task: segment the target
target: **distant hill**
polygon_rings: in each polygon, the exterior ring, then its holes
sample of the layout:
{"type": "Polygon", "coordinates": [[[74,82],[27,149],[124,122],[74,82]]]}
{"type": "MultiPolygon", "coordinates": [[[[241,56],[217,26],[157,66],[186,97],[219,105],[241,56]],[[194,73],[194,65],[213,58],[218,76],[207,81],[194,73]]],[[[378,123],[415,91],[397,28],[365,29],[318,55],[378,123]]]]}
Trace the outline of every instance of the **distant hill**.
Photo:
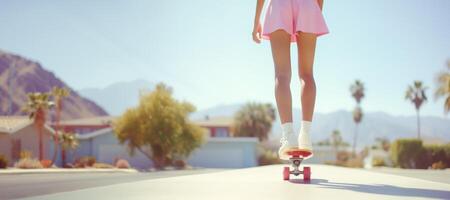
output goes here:
{"type": "Polygon", "coordinates": [[[70,97],[66,98],[63,103],[64,107],[62,114],[62,119],[71,119],[98,116],[109,115],[106,111],[91,100],[84,98],[66,84],[52,73],[44,69],[39,63],[20,56],[16,55],[0,50],[0,115],[26,115],[26,113],[22,113],[21,109],[26,102],[27,98],[26,94],[30,92],[49,92],[54,86],[61,87],[65,87],[69,89],[71,93],[70,97]]]}
{"type": "MultiPolygon", "coordinates": [[[[391,140],[398,138],[413,138],[417,136],[416,129],[416,116],[396,116],[381,112],[370,112],[365,114],[358,130],[358,146],[368,145],[373,143],[377,137],[385,137],[391,140]]],[[[340,130],[345,141],[351,142],[355,128],[352,117],[352,113],[348,111],[340,110],[335,112],[325,113],[315,113],[312,134],[312,140],[316,142],[329,137],[332,131],[336,129],[340,130]]],[[[447,142],[450,141],[450,119],[446,119],[442,117],[422,116],[421,120],[422,124],[422,137],[427,140],[447,142]]],[[[232,116],[244,104],[231,104],[229,105],[222,105],[199,111],[191,115],[192,120],[202,118],[206,115],[213,116],[232,116]]],[[[280,136],[280,122],[277,114],[277,118],[273,125],[271,140],[276,141],[280,136]]],[[[297,133],[300,124],[301,109],[294,109],[294,126],[297,133]]]]}
{"type": "Polygon", "coordinates": [[[139,93],[142,91],[149,91],[154,90],[155,84],[145,80],[136,80],[134,81],[124,82],[120,82],[112,84],[104,88],[88,88],[79,90],[79,93],[91,99],[100,105],[108,111],[112,115],[119,115],[123,113],[127,109],[138,105],[139,99],[139,93]]]}

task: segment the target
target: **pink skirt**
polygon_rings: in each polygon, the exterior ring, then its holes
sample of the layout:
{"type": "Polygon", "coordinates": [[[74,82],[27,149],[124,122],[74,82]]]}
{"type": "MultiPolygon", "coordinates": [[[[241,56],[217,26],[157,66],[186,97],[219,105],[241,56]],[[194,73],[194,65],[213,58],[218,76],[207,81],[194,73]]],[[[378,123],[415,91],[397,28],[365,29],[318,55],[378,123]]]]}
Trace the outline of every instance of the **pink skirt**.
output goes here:
{"type": "Polygon", "coordinates": [[[296,42],[296,38],[297,32],[313,33],[319,36],[322,35],[327,34],[329,31],[323,16],[317,0],[271,0],[267,8],[264,20],[263,29],[263,38],[270,40],[270,34],[275,31],[280,29],[285,31],[291,35],[291,42],[296,42]]]}

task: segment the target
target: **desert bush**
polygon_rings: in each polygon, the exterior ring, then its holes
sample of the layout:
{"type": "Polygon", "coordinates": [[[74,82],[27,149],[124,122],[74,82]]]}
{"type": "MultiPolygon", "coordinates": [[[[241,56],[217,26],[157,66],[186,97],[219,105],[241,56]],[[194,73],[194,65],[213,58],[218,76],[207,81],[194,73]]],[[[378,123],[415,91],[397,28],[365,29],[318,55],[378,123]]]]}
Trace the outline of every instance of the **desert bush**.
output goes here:
{"type": "Polygon", "coordinates": [[[173,166],[178,169],[184,169],[186,166],[186,162],[184,160],[178,159],[179,160],[175,160],[173,163],[173,166]]]}
{"type": "Polygon", "coordinates": [[[95,168],[107,169],[114,168],[114,166],[106,163],[94,163],[93,166],[95,168]]]}
{"type": "Polygon", "coordinates": [[[347,161],[344,165],[345,167],[356,168],[363,168],[364,165],[363,160],[361,157],[354,157],[356,158],[352,158],[347,161]]]}
{"type": "Polygon", "coordinates": [[[81,157],[75,160],[75,162],[74,166],[77,168],[93,167],[96,162],[96,158],[92,156],[85,156],[81,157]]]}
{"type": "Polygon", "coordinates": [[[25,158],[21,159],[13,165],[17,168],[28,169],[38,169],[43,168],[43,167],[40,161],[36,159],[28,158],[25,158]]]}
{"type": "Polygon", "coordinates": [[[386,164],[384,158],[380,157],[374,157],[372,160],[372,165],[377,167],[386,166],[386,164]]]}
{"type": "Polygon", "coordinates": [[[334,164],[341,166],[345,166],[345,163],[347,163],[351,156],[351,153],[346,151],[339,151],[336,156],[336,163],[334,164]]]}
{"type": "Polygon", "coordinates": [[[5,156],[0,154],[0,169],[4,169],[7,168],[8,164],[8,160],[5,156]]]}
{"type": "Polygon", "coordinates": [[[126,169],[130,168],[130,165],[128,161],[124,159],[118,159],[115,163],[115,167],[118,168],[122,169],[126,169]]]}
{"type": "Polygon", "coordinates": [[[436,162],[431,165],[431,168],[434,169],[446,169],[447,167],[447,165],[442,161],[438,161],[440,162],[436,162]]]}
{"type": "Polygon", "coordinates": [[[278,157],[277,153],[273,151],[269,150],[264,150],[258,158],[258,163],[260,166],[264,165],[281,164],[282,162],[278,157]]]}
{"type": "Polygon", "coordinates": [[[52,161],[50,160],[41,160],[40,162],[43,168],[50,168],[52,163],[52,161]]]}
{"type": "Polygon", "coordinates": [[[429,165],[432,166],[433,164],[441,162],[443,165],[444,166],[450,167],[450,144],[445,144],[447,145],[428,145],[424,147],[426,151],[428,159],[429,159],[429,165]]]}
{"type": "Polygon", "coordinates": [[[392,144],[391,149],[391,157],[393,162],[395,166],[403,168],[421,168],[423,169],[428,168],[429,164],[427,153],[425,149],[422,144],[422,141],[417,139],[398,139],[392,144]]]}
{"type": "Polygon", "coordinates": [[[27,150],[22,150],[20,153],[20,159],[23,159],[32,158],[32,152],[27,150]]]}
{"type": "Polygon", "coordinates": [[[67,163],[63,165],[63,168],[75,168],[75,166],[74,165],[70,163],[67,163]]]}

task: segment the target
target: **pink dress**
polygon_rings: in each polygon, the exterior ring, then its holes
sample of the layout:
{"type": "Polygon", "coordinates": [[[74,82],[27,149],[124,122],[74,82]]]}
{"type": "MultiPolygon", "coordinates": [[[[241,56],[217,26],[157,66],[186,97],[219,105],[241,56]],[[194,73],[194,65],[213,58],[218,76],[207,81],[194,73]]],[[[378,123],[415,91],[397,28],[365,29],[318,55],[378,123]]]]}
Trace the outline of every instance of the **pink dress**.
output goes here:
{"type": "Polygon", "coordinates": [[[313,33],[319,36],[326,34],[329,32],[317,0],[271,0],[267,7],[263,27],[263,38],[270,40],[270,33],[282,29],[291,35],[291,42],[296,42],[296,36],[297,32],[313,33]]]}

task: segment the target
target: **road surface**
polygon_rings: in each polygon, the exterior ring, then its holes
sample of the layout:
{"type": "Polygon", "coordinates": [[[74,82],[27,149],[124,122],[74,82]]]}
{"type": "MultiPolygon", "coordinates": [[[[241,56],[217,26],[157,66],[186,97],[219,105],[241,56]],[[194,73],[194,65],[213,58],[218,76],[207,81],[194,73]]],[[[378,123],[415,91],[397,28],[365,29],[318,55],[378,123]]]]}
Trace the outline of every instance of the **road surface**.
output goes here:
{"type": "Polygon", "coordinates": [[[450,184],[435,182],[413,178],[358,169],[352,169],[332,166],[312,165],[312,179],[308,184],[297,178],[290,181],[282,181],[282,165],[267,166],[224,171],[212,173],[191,175],[157,179],[139,181],[60,193],[29,198],[40,200],[51,200],[62,199],[69,200],[92,199],[102,199],[109,200],[113,199],[128,200],[140,199],[144,200],[175,199],[192,200],[209,199],[243,199],[247,200],[252,199],[343,199],[347,200],[354,199],[450,199],[450,184]]]}
{"type": "Polygon", "coordinates": [[[109,172],[81,172],[59,173],[42,173],[20,174],[0,174],[0,200],[4,200],[42,195],[56,193],[71,191],[82,189],[123,183],[162,178],[195,174],[210,173],[219,171],[223,171],[223,169],[203,169],[184,170],[177,170],[161,171],[137,173],[109,172]]]}

